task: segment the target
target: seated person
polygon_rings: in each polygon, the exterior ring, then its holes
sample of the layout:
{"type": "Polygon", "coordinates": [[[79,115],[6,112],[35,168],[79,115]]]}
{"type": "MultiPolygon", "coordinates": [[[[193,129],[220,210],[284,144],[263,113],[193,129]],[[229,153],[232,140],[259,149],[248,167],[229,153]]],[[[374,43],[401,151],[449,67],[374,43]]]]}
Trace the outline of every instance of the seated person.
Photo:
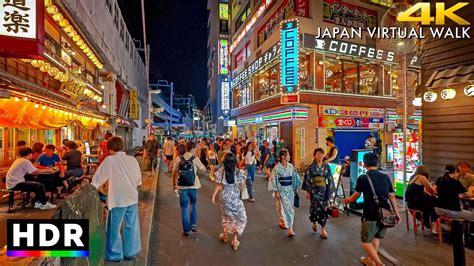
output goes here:
{"type": "Polygon", "coordinates": [[[409,209],[422,211],[424,217],[416,217],[419,219],[423,218],[424,226],[427,228],[433,228],[433,233],[437,234],[436,230],[436,226],[430,227],[430,222],[434,224],[438,217],[435,210],[435,205],[436,197],[434,196],[435,190],[429,182],[429,169],[425,166],[421,165],[417,167],[415,172],[412,176],[406,190],[405,197],[409,209]]]}
{"type": "Polygon", "coordinates": [[[41,169],[54,167],[59,161],[60,163],[60,158],[58,154],[55,153],[56,146],[49,144],[45,146],[45,152],[38,157],[36,161],[37,167],[41,169]]]}
{"type": "Polygon", "coordinates": [[[35,163],[37,159],[43,152],[44,144],[39,142],[33,144],[32,148],[33,152],[32,160],[31,160],[33,164],[35,163]]]}
{"type": "Polygon", "coordinates": [[[65,178],[63,183],[67,191],[71,187],[71,188],[78,184],[82,179],[84,172],[82,166],[82,153],[76,148],[78,147],[76,143],[72,141],[68,141],[66,145],[67,145],[69,151],[63,155],[62,160],[67,161],[67,170],[62,174],[65,178]]]}
{"type": "Polygon", "coordinates": [[[13,163],[9,169],[6,176],[6,189],[34,192],[36,197],[32,200],[33,207],[43,210],[53,209],[57,207],[46,200],[46,190],[44,185],[38,182],[32,181],[25,181],[24,174],[35,174],[40,173],[38,169],[34,167],[30,160],[33,154],[32,149],[28,147],[24,147],[18,151],[19,157],[13,163]]]}
{"type": "Polygon", "coordinates": [[[438,215],[447,217],[453,219],[465,219],[470,221],[474,221],[474,212],[466,210],[462,210],[459,198],[461,195],[466,193],[467,191],[460,181],[456,179],[455,170],[454,166],[448,165],[446,168],[446,172],[444,176],[439,178],[436,182],[438,197],[437,207],[435,209],[438,215]]]}
{"type": "Polygon", "coordinates": [[[472,187],[474,187],[474,176],[471,172],[470,166],[468,162],[464,161],[460,161],[458,164],[457,171],[458,173],[457,178],[466,189],[468,190],[472,187]]]}

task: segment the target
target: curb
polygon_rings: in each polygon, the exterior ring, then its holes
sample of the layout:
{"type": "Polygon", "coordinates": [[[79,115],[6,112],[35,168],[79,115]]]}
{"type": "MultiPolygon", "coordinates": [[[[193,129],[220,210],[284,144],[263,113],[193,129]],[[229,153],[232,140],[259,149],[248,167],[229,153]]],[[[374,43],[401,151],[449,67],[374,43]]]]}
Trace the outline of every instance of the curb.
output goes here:
{"type": "Polygon", "coordinates": [[[147,200],[146,198],[147,203],[151,203],[151,207],[149,211],[145,213],[145,216],[141,220],[144,227],[141,231],[142,235],[141,234],[142,244],[142,251],[135,261],[133,265],[148,265],[148,259],[150,240],[150,235],[152,227],[152,222],[154,212],[157,187],[159,178],[160,178],[161,157],[158,161],[156,172],[157,172],[157,176],[153,180],[150,191],[146,192],[148,195],[147,200]]]}

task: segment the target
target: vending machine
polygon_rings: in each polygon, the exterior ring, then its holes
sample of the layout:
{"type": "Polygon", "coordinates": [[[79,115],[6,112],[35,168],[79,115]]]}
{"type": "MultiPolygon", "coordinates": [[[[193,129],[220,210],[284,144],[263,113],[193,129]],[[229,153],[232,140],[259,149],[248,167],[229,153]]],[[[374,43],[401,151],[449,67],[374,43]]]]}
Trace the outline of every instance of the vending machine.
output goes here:
{"type": "MultiPolygon", "coordinates": [[[[395,193],[397,197],[404,197],[403,169],[403,158],[404,154],[403,139],[403,132],[397,132],[393,134],[393,151],[394,173],[394,183],[395,193]]],[[[407,185],[410,177],[414,172],[416,168],[421,164],[418,133],[416,130],[409,130],[407,138],[407,149],[406,153],[407,163],[407,185]]]]}

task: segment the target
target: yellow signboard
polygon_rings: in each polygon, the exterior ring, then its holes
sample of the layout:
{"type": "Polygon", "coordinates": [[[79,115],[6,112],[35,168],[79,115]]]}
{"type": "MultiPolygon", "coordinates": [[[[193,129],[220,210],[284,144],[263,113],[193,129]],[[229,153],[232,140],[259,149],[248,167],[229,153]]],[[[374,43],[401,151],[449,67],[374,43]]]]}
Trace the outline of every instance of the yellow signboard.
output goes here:
{"type": "Polygon", "coordinates": [[[140,113],[139,111],[138,92],[135,90],[130,90],[130,95],[129,116],[134,120],[139,120],[140,113]]]}
{"type": "Polygon", "coordinates": [[[228,4],[226,3],[219,3],[219,18],[222,19],[228,20],[229,19],[228,14],[228,4]]]}

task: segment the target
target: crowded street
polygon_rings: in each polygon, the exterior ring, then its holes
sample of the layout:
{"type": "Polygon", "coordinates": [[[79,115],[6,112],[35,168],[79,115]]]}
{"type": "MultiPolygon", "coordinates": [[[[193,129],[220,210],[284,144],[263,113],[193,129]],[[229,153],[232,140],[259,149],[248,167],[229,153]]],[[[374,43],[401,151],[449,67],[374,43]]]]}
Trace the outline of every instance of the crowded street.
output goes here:
{"type": "Polygon", "coordinates": [[[173,266],[236,265],[450,265],[459,266],[474,265],[474,51],[474,1],[363,0],[0,0],[0,265],[169,265],[173,266]]]}

